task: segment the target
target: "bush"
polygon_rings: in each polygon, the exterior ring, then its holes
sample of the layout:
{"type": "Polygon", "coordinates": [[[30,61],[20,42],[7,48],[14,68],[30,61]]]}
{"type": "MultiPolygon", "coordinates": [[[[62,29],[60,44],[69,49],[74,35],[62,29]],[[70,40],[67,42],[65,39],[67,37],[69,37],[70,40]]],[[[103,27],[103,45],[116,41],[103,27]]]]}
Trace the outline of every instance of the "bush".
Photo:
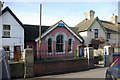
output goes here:
{"type": "Polygon", "coordinates": [[[104,60],[103,56],[99,56],[99,61],[103,61],[104,60]]]}
{"type": "Polygon", "coordinates": [[[74,58],[78,58],[77,50],[75,50],[75,54],[74,58]]]}

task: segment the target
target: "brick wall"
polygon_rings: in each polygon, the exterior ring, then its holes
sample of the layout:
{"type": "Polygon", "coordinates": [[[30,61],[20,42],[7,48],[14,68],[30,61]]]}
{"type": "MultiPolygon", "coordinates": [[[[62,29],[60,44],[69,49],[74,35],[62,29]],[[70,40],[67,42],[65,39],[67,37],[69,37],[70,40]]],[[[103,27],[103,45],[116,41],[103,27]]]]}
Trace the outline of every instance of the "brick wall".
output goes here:
{"type": "Polygon", "coordinates": [[[85,58],[81,58],[77,59],[65,60],[61,60],[47,61],[43,61],[35,62],[34,65],[34,72],[35,76],[46,74],[51,73],[58,72],[67,71],[79,69],[81,70],[88,69],[88,60],[85,58]]]}

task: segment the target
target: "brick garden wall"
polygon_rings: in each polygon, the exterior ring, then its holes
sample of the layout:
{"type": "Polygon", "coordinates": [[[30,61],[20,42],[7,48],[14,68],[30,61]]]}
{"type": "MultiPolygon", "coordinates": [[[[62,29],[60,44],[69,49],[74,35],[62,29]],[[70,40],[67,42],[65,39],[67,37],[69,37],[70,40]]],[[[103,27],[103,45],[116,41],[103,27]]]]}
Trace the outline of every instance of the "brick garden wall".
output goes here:
{"type": "Polygon", "coordinates": [[[85,58],[81,58],[77,59],[66,60],[62,60],[48,61],[43,61],[35,62],[34,65],[34,72],[35,76],[46,74],[57,72],[60,72],[73,70],[80,69],[81,70],[88,69],[88,60],[85,58]]]}

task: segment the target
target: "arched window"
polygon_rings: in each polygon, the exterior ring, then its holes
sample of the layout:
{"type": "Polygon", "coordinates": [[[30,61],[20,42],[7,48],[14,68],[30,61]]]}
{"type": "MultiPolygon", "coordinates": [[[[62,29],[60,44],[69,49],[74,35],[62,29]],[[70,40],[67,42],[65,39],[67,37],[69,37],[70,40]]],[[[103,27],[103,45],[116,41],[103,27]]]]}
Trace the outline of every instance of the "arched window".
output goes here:
{"type": "Polygon", "coordinates": [[[52,39],[50,37],[48,40],[48,53],[51,53],[52,51],[52,39]]]}
{"type": "Polygon", "coordinates": [[[56,39],[56,52],[63,52],[63,36],[62,35],[58,35],[56,39]]]}
{"type": "Polygon", "coordinates": [[[72,51],[72,39],[69,39],[68,42],[68,51],[72,51]]]}

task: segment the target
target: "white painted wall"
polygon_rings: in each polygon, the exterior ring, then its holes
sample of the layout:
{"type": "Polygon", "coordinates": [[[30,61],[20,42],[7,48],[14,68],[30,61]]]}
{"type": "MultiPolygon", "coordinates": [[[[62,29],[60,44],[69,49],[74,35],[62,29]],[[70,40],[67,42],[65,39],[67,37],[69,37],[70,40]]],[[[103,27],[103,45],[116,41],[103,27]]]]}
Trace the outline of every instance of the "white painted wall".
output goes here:
{"type": "MultiPolygon", "coordinates": [[[[7,24],[11,26],[10,35],[11,38],[2,38],[2,46],[10,46],[10,50],[13,51],[14,50],[14,46],[21,46],[21,51],[24,51],[24,30],[21,25],[17,22],[9,12],[5,12],[0,18],[2,17],[2,30],[3,30],[3,24],[7,24]]],[[[2,35],[3,35],[3,31],[2,31],[2,35]]]]}

